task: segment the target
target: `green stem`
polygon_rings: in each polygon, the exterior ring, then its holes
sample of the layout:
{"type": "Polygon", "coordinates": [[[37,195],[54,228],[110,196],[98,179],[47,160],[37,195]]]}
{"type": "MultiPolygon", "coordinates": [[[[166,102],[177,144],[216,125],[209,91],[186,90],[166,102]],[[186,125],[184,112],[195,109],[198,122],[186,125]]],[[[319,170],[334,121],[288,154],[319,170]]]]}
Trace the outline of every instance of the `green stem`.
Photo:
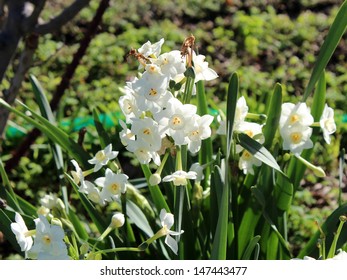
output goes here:
{"type": "Polygon", "coordinates": [[[341,216],[340,218],[340,222],[339,226],[335,235],[329,251],[327,259],[328,258],[333,258],[335,256],[337,244],[339,237],[341,233],[342,229],[343,226],[346,221],[346,217],[345,216],[341,216]]]}

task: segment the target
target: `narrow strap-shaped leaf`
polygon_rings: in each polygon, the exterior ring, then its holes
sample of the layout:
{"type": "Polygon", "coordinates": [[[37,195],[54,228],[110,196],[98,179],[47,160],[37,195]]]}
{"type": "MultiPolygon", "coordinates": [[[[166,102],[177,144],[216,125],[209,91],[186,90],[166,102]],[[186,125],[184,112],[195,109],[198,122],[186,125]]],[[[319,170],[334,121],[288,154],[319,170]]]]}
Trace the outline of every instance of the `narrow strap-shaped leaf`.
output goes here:
{"type": "Polygon", "coordinates": [[[321,74],[326,67],[338,44],[346,30],[347,26],[347,1],[344,1],[338,12],[323,44],[321,48],[317,58],[308,84],[306,88],[304,93],[303,100],[305,102],[315,86],[315,85],[321,74]]]}
{"type": "Polygon", "coordinates": [[[282,94],[282,89],[281,85],[277,83],[275,86],[274,90],[269,103],[268,105],[267,112],[266,111],[267,118],[266,123],[263,129],[263,133],[265,138],[264,147],[268,149],[270,149],[271,146],[279,124],[280,114],[281,116],[282,94]]]}
{"type": "Polygon", "coordinates": [[[15,194],[8,177],[6,172],[2,161],[0,157],[0,173],[2,180],[2,184],[0,184],[0,197],[6,200],[9,205],[18,212],[23,213],[21,208],[18,202],[16,194],[15,194]]]}
{"type": "Polygon", "coordinates": [[[101,146],[104,149],[107,145],[111,143],[110,137],[109,136],[100,120],[100,114],[97,109],[94,109],[93,112],[94,123],[97,130],[101,146]]]}
{"type": "Polygon", "coordinates": [[[139,228],[149,237],[153,236],[155,234],[154,233],[151,227],[148,222],[147,218],[146,217],[139,207],[136,204],[129,200],[127,200],[127,214],[131,221],[139,228]]]}
{"type": "Polygon", "coordinates": [[[236,72],[232,74],[232,75],[229,82],[227,100],[227,121],[226,119],[227,125],[227,149],[226,158],[228,159],[230,155],[232,140],[233,129],[235,117],[236,107],[239,88],[239,81],[237,73],[236,72]]]}
{"type": "MultiPolygon", "coordinates": [[[[41,85],[34,75],[30,75],[29,78],[36,98],[36,102],[38,103],[40,109],[41,115],[45,118],[52,124],[56,124],[56,120],[50,106],[43,89],[41,85]]],[[[65,183],[64,172],[64,164],[62,152],[61,147],[56,143],[50,141],[50,145],[53,155],[55,162],[60,183],[62,190],[63,200],[68,213],[69,210],[68,203],[68,196],[65,183]]]]}

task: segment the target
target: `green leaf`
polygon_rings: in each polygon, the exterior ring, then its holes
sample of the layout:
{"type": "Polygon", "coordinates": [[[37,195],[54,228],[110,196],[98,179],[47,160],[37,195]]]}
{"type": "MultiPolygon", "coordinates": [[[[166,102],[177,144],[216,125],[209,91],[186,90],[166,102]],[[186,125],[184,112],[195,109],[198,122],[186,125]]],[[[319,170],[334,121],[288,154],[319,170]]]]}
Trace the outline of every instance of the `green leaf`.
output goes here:
{"type": "Polygon", "coordinates": [[[163,195],[158,185],[153,186],[149,184],[149,179],[151,175],[151,172],[147,164],[141,164],[142,170],[146,178],[149,190],[154,203],[159,213],[161,210],[162,209],[166,209],[167,212],[171,212],[163,195]]]}
{"type": "Polygon", "coordinates": [[[19,104],[32,113],[33,118],[32,118],[12,107],[6,102],[0,98],[0,105],[6,108],[15,114],[31,124],[38,129],[43,133],[51,140],[55,143],[59,144],[67,153],[73,157],[86,169],[90,168],[90,165],[88,164],[89,154],[79,145],[70,138],[65,132],[49,122],[49,121],[36,113],[28,107],[22,103],[17,100],[19,104]]]}
{"type": "Polygon", "coordinates": [[[94,109],[93,112],[94,123],[98,133],[101,146],[103,149],[109,144],[111,143],[111,140],[102,123],[100,120],[100,114],[97,109],[94,109]]]}
{"type": "Polygon", "coordinates": [[[79,238],[86,241],[89,237],[89,235],[85,228],[80,219],[77,215],[73,209],[71,209],[71,206],[67,206],[70,208],[68,212],[69,221],[71,222],[75,230],[75,232],[78,236],[78,238],[79,238]]]}
{"type": "Polygon", "coordinates": [[[277,83],[275,86],[274,91],[271,97],[270,101],[268,105],[266,114],[267,116],[267,120],[265,125],[263,129],[263,133],[265,138],[264,147],[269,150],[275,137],[276,132],[279,124],[280,114],[281,116],[282,96],[282,89],[281,85],[277,83]]]}
{"type": "Polygon", "coordinates": [[[149,237],[150,237],[154,235],[154,233],[151,227],[148,222],[147,218],[146,217],[139,207],[136,204],[129,200],[127,200],[127,215],[134,224],[139,228],[149,237]]]}
{"type": "MultiPolygon", "coordinates": [[[[43,89],[41,85],[34,75],[30,75],[29,78],[36,98],[36,102],[38,103],[40,109],[41,115],[45,118],[52,124],[56,124],[56,120],[54,116],[49,103],[47,99],[43,89]]],[[[61,147],[56,143],[49,141],[49,144],[51,148],[57,169],[57,173],[59,178],[62,189],[62,194],[66,209],[68,209],[68,197],[65,184],[64,175],[64,164],[62,152],[61,147]]]]}
{"type": "Polygon", "coordinates": [[[239,87],[239,79],[237,74],[236,72],[232,74],[232,75],[229,82],[227,100],[227,111],[226,115],[227,119],[226,118],[227,126],[227,149],[226,158],[228,159],[230,155],[232,140],[233,128],[235,117],[236,107],[238,95],[239,87]]]}
{"type": "Polygon", "coordinates": [[[270,152],[258,142],[253,139],[247,135],[243,133],[239,133],[238,136],[239,143],[242,147],[248,151],[256,158],[271,167],[275,170],[283,174],[284,174],[280,168],[278,164],[270,152]]]}
{"type": "Polygon", "coordinates": [[[347,26],[347,1],[345,1],[340,8],[338,12],[323,44],[321,48],[317,58],[308,84],[306,88],[304,93],[303,100],[305,102],[315,86],[317,81],[326,67],[336,48],[338,44],[346,30],[347,26]]]}
{"type": "Polygon", "coordinates": [[[255,249],[261,237],[262,236],[258,235],[254,237],[253,237],[249,243],[243,254],[241,259],[244,260],[249,260],[251,259],[251,255],[252,253],[255,249]]]}

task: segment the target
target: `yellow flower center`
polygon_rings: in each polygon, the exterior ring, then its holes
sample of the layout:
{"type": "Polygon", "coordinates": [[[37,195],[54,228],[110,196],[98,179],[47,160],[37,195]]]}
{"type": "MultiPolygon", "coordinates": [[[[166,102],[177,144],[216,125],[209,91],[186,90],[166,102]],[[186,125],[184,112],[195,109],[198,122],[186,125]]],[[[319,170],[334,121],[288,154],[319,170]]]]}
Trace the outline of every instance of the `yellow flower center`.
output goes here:
{"type": "Polygon", "coordinates": [[[148,135],[149,135],[151,134],[151,130],[148,128],[147,128],[143,130],[143,134],[148,135]]]}
{"type": "Polygon", "coordinates": [[[48,235],[44,235],[42,238],[43,242],[45,245],[49,245],[51,242],[51,237],[48,235]]]}
{"type": "Polygon", "coordinates": [[[106,159],[106,156],[104,151],[99,151],[95,156],[96,159],[101,162],[102,161],[106,159]]]}
{"type": "Polygon", "coordinates": [[[242,155],[242,158],[247,161],[251,159],[252,155],[251,153],[246,150],[245,149],[242,155]]]}
{"type": "Polygon", "coordinates": [[[113,194],[118,194],[120,189],[120,185],[117,183],[113,183],[108,186],[109,191],[113,194]]]}
{"type": "Polygon", "coordinates": [[[247,134],[251,139],[254,135],[253,131],[249,130],[246,130],[244,133],[247,134]]]}
{"type": "Polygon", "coordinates": [[[151,88],[149,92],[149,96],[153,97],[157,95],[158,93],[155,89],[151,88]]]}
{"type": "Polygon", "coordinates": [[[302,134],[299,132],[295,132],[290,135],[290,140],[291,138],[292,143],[296,144],[300,143],[300,142],[302,138],[302,134]]]}
{"type": "Polygon", "coordinates": [[[181,129],[184,125],[184,119],[179,115],[175,115],[171,118],[170,123],[170,127],[173,129],[181,129]]]}
{"type": "Polygon", "coordinates": [[[292,125],[298,121],[299,121],[300,118],[299,117],[297,114],[292,114],[289,119],[291,125],[292,125]]]}

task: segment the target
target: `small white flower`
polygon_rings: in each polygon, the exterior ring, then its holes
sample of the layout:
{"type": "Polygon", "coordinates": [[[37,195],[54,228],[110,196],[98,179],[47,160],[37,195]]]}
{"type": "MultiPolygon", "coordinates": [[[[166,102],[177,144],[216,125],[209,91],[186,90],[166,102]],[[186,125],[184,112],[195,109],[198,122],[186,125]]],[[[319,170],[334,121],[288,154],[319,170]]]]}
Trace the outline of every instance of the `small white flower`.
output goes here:
{"type": "Polygon", "coordinates": [[[151,150],[151,148],[144,141],[140,140],[136,140],[132,141],[129,141],[127,146],[126,147],[127,150],[134,153],[137,158],[141,164],[146,164],[150,163],[151,159],[158,167],[160,165],[161,161],[159,154],[155,151],[151,150]]]}
{"type": "Polygon", "coordinates": [[[87,180],[86,181],[82,170],[78,164],[75,160],[71,160],[71,162],[74,166],[76,170],[77,171],[71,171],[71,173],[73,177],[74,182],[78,185],[79,185],[79,192],[86,193],[88,193],[89,190],[94,187],[93,183],[87,180]]]}
{"type": "Polygon", "coordinates": [[[283,127],[280,131],[280,133],[283,139],[283,149],[286,150],[290,150],[292,153],[300,155],[303,150],[305,149],[309,149],[313,147],[313,143],[310,138],[312,133],[312,128],[310,127],[303,126],[299,124],[287,127],[283,127]]]}
{"type": "Polygon", "coordinates": [[[102,190],[100,194],[101,199],[110,202],[115,199],[119,198],[120,194],[126,192],[126,185],[128,177],[127,175],[123,174],[116,174],[111,170],[107,168],[105,173],[105,177],[101,177],[96,179],[95,182],[98,186],[102,187],[102,190]]]}
{"type": "Polygon", "coordinates": [[[117,151],[112,151],[112,144],[110,144],[103,150],[98,151],[92,159],[88,160],[89,163],[95,165],[94,168],[94,172],[100,171],[99,170],[103,167],[101,166],[107,165],[108,162],[116,157],[118,157],[117,156],[119,152],[117,151]]]}
{"type": "Polygon", "coordinates": [[[244,171],[242,172],[245,174],[250,174],[254,175],[254,172],[253,167],[255,166],[259,166],[263,163],[262,162],[253,156],[249,151],[245,150],[243,150],[242,154],[239,160],[239,168],[244,171]]]}
{"type": "Polygon", "coordinates": [[[164,182],[168,182],[173,181],[173,184],[176,186],[186,186],[187,184],[187,179],[196,179],[197,177],[197,173],[194,171],[192,171],[186,172],[182,170],[179,170],[170,175],[165,176],[162,181],[164,182]]]}
{"type": "Polygon", "coordinates": [[[188,125],[187,134],[188,139],[189,137],[188,147],[189,151],[194,154],[198,152],[200,149],[202,141],[210,137],[211,135],[211,131],[210,124],[211,124],[213,120],[213,116],[209,115],[205,115],[200,117],[199,115],[193,115],[190,122],[191,125],[188,125]]]}
{"type": "Polygon", "coordinates": [[[120,213],[121,212],[117,212],[112,216],[111,221],[111,225],[109,225],[113,228],[118,228],[123,226],[125,222],[125,219],[124,214],[120,213]]]}
{"type": "Polygon", "coordinates": [[[17,241],[21,249],[21,251],[23,251],[27,253],[31,248],[33,244],[32,236],[28,236],[28,229],[22,217],[19,213],[16,212],[15,217],[15,223],[11,223],[11,229],[14,234],[15,234],[16,238],[17,241]]]}
{"type": "Polygon", "coordinates": [[[193,60],[195,75],[195,83],[201,80],[209,81],[214,79],[218,77],[217,73],[212,69],[208,67],[208,62],[205,61],[205,56],[203,55],[197,55],[195,54],[197,53],[193,52],[193,60]]]}
{"type": "Polygon", "coordinates": [[[186,69],[185,65],[185,61],[182,58],[180,51],[176,50],[175,50],[168,53],[161,54],[154,62],[156,64],[160,67],[162,73],[170,78],[170,79],[175,80],[176,77],[184,73],[186,69]]]}
{"type": "Polygon", "coordinates": [[[45,194],[40,200],[41,205],[49,209],[54,209],[52,208],[57,207],[58,203],[60,204],[61,203],[57,201],[60,200],[57,195],[58,194],[49,193],[51,194],[45,194]]]}
{"type": "Polygon", "coordinates": [[[134,117],[133,121],[131,129],[132,134],[136,135],[136,139],[142,141],[148,145],[148,149],[153,151],[157,151],[160,149],[161,145],[161,136],[159,132],[159,126],[157,122],[156,123],[153,119],[146,117],[141,119],[135,118],[134,117]]]}
{"type": "Polygon", "coordinates": [[[189,171],[197,172],[196,173],[196,179],[194,180],[198,181],[202,181],[204,179],[204,175],[203,170],[204,170],[204,166],[202,166],[198,163],[193,163],[195,164],[192,164],[189,171]]]}
{"type": "Polygon", "coordinates": [[[148,41],[139,48],[138,51],[140,53],[146,57],[158,57],[161,51],[161,48],[164,42],[164,39],[162,38],[157,42],[152,44],[150,41],[148,41]]]}
{"type": "Polygon", "coordinates": [[[174,139],[176,145],[186,145],[189,141],[187,131],[188,131],[191,119],[196,113],[197,109],[196,105],[188,104],[182,104],[177,98],[173,98],[168,101],[167,106],[164,110],[154,116],[159,125],[162,129],[160,130],[163,137],[166,133],[174,139]]]}
{"type": "Polygon", "coordinates": [[[165,242],[173,252],[177,255],[178,247],[177,241],[173,238],[170,236],[176,236],[180,235],[185,231],[181,230],[181,232],[177,232],[170,230],[174,223],[174,215],[170,213],[167,213],[165,209],[162,209],[160,213],[160,219],[162,227],[163,234],[166,235],[165,242]]]}
{"type": "Polygon", "coordinates": [[[51,225],[44,216],[40,215],[38,219],[35,219],[36,229],[36,233],[33,247],[31,248],[30,253],[37,255],[37,259],[41,260],[45,259],[56,260],[66,260],[70,259],[67,252],[67,247],[63,240],[65,235],[64,231],[60,226],[56,225],[51,225]]]}
{"type": "Polygon", "coordinates": [[[309,126],[313,124],[314,120],[310,112],[310,110],[305,103],[301,103],[299,102],[298,104],[288,103],[283,103],[282,105],[282,109],[280,119],[280,130],[284,127],[292,126],[300,124],[302,126],[309,126]]]}
{"type": "Polygon", "coordinates": [[[331,141],[330,136],[332,134],[336,131],[336,126],[334,118],[334,110],[331,108],[326,104],[325,105],[322,115],[320,119],[320,127],[322,128],[323,132],[323,137],[327,144],[330,144],[331,141]]]}

